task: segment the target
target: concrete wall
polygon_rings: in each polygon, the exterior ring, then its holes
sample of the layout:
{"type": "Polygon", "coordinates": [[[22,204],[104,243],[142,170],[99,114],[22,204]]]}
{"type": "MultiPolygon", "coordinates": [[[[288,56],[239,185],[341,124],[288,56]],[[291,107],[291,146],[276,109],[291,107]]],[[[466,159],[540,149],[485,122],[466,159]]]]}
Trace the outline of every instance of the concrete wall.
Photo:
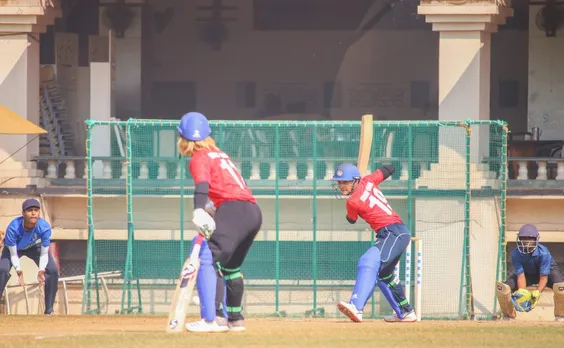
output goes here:
{"type": "Polygon", "coordinates": [[[560,63],[564,58],[564,37],[560,29],[554,37],[546,37],[545,31],[537,27],[538,15],[543,6],[530,6],[529,17],[529,57],[528,80],[528,128],[539,127],[542,131],[541,140],[562,140],[564,131],[564,102],[561,97],[564,92],[564,79],[560,78],[564,75],[564,67],[560,63]]]}

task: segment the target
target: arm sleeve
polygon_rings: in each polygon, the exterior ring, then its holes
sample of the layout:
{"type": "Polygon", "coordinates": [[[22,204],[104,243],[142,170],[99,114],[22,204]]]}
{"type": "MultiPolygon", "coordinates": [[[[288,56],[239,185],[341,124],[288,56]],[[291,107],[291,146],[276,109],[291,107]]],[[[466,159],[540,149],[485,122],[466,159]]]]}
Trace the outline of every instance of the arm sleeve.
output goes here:
{"type": "Polygon", "coordinates": [[[52,233],[51,227],[49,226],[47,226],[45,230],[45,231],[41,237],[41,246],[44,247],[49,247],[52,233]]]}
{"type": "Polygon", "coordinates": [[[356,222],[358,218],[358,213],[354,205],[348,201],[347,202],[346,206],[347,212],[346,218],[348,222],[352,224],[356,223],[356,222]]]}
{"type": "Polygon", "coordinates": [[[378,185],[392,175],[395,171],[395,167],[394,167],[390,165],[384,165],[369,176],[371,181],[373,181],[375,185],[378,185]]]}
{"type": "Polygon", "coordinates": [[[7,246],[10,253],[10,260],[12,264],[13,267],[18,271],[20,270],[20,266],[19,259],[17,252],[17,248],[14,244],[13,246],[7,246]]]}
{"type": "Polygon", "coordinates": [[[195,185],[194,198],[194,209],[205,209],[206,205],[208,201],[209,183],[207,182],[199,182],[199,183],[195,185]]]}
{"type": "Polygon", "coordinates": [[[540,275],[549,275],[552,264],[552,259],[549,254],[544,254],[546,255],[543,255],[541,260],[539,272],[540,275]]]}
{"type": "Polygon", "coordinates": [[[511,256],[513,267],[514,265],[514,271],[515,275],[519,275],[523,273],[524,273],[523,264],[522,266],[521,260],[514,255],[514,253],[513,252],[511,256]]]}
{"type": "Polygon", "coordinates": [[[41,248],[39,262],[39,270],[43,271],[46,267],[48,262],[48,256],[49,246],[46,247],[42,245],[41,248]]]}
{"type": "Polygon", "coordinates": [[[201,156],[203,157],[193,158],[190,162],[190,172],[193,177],[195,186],[194,197],[194,209],[205,209],[205,206],[208,200],[209,184],[211,180],[211,176],[210,161],[207,156],[201,156]]]}

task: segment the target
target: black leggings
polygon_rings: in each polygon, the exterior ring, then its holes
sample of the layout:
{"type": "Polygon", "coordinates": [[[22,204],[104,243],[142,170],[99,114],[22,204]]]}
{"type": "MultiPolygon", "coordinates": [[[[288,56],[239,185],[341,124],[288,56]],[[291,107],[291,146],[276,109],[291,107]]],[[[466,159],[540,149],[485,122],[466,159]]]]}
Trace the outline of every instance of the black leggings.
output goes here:
{"type": "Polygon", "coordinates": [[[216,229],[208,242],[208,244],[213,256],[214,265],[219,265],[224,268],[231,269],[239,268],[242,264],[254,240],[262,225],[262,214],[260,208],[256,204],[245,201],[227,201],[218,208],[215,215],[216,229]]]}
{"type": "Polygon", "coordinates": [[[243,201],[228,201],[219,206],[215,215],[216,229],[208,242],[213,258],[214,265],[219,275],[218,279],[216,297],[216,315],[223,316],[224,280],[227,288],[226,301],[228,318],[231,322],[244,319],[242,313],[242,300],[244,292],[244,284],[240,268],[244,261],[262,224],[262,214],[260,208],[254,203],[243,201]]]}

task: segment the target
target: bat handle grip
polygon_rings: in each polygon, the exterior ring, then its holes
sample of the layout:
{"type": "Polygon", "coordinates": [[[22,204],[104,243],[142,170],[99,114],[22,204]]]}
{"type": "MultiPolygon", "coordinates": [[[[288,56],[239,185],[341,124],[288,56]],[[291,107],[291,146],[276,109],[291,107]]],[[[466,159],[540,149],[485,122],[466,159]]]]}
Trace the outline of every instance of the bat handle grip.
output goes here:
{"type": "Polygon", "coordinates": [[[203,243],[203,238],[204,238],[202,234],[198,233],[197,237],[192,248],[191,254],[190,256],[192,260],[198,258],[202,243],[203,243]]]}

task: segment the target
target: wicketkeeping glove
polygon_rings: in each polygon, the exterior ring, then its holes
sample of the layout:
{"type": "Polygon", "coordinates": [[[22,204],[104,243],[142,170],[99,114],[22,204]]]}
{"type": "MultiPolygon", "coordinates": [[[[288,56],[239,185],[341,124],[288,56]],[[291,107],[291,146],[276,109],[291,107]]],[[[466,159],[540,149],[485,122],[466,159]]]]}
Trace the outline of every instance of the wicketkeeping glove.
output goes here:
{"type": "Polygon", "coordinates": [[[531,301],[532,303],[531,310],[535,308],[538,303],[540,299],[541,293],[539,290],[533,290],[531,293],[531,301]]]}
{"type": "Polygon", "coordinates": [[[193,210],[193,218],[192,222],[196,225],[198,232],[204,236],[208,241],[216,227],[214,219],[202,208],[193,210]]]}

